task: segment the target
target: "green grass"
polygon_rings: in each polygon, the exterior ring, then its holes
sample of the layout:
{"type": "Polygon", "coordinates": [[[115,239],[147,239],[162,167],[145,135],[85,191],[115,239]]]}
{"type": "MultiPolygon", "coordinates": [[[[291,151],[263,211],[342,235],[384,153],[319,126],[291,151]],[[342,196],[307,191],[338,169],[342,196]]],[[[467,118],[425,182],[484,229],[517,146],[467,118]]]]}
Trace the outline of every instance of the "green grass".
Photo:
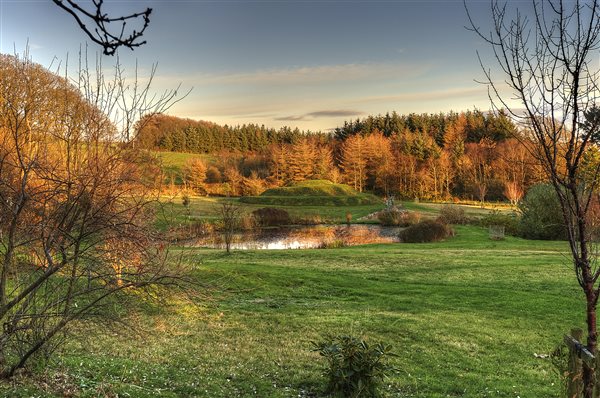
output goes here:
{"type": "MultiPolygon", "coordinates": [[[[162,197],[159,208],[157,225],[161,230],[170,225],[181,225],[191,221],[214,221],[218,219],[218,210],[221,203],[229,201],[238,204],[244,213],[250,213],[254,210],[270,205],[259,203],[248,203],[241,200],[244,198],[198,197],[190,197],[190,205],[188,210],[183,207],[181,197],[162,197]]],[[[355,221],[364,216],[380,210],[385,206],[381,201],[375,204],[339,206],[319,203],[301,206],[293,205],[274,205],[272,206],[286,210],[293,219],[302,219],[319,220],[330,223],[341,223],[346,222],[346,213],[350,213],[355,221]]]]}
{"type": "MultiPolygon", "coordinates": [[[[449,204],[451,205],[458,206],[464,209],[465,213],[468,217],[480,217],[486,215],[491,211],[496,210],[505,213],[509,213],[516,210],[515,208],[507,204],[491,203],[486,203],[483,207],[478,203],[469,204],[461,203],[459,204],[449,204]]],[[[442,206],[447,205],[447,203],[417,202],[406,201],[401,203],[403,208],[412,211],[418,211],[424,215],[435,216],[439,215],[439,211],[442,206]]]]}
{"type": "MultiPolygon", "coordinates": [[[[325,381],[321,375],[324,362],[311,349],[310,341],[319,340],[327,333],[347,333],[391,344],[398,357],[392,360],[398,372],[385,382],[385,393],[390,397],[557,397],[559,380],[548,360],[535,358],[534,353],[550,353],[570,328],[584,325],[584,302],[565,257],[566,245],[561,242],[534,242],[510,237],[503,241],[490,241],[485,230],[472,227],[457,227],[457,236],[442,243],[373,245],[326,250],[307,250],[235,252],[230,257],[217,250],[186,249],[182,252],[197,281],[204,286],[197,291],[203,295],[194,305],[183,299],[168,299],[169,306],[139,308],[129,320],[136,328],[109,332],[82,330],[78,339],[68,344],[43,379],[47,385],[61,375],[59,384],[71,386],[82,398],[102,395],[144,397],[294,397],[321,396],[325,381]]],[[[28,379],[14,386],[3,385],[5,396],[61,396],[61,390],[43,389],[42,381],[34,385],[28,379]]]]}
{"type": "Polygon", "coordinates": [[[331,196],[356,196],[360,194],[348,185],[342,184],[337,184],[327,180],[308,180],[295,183],[293,185],[269,189],[263,192],[261,196],[314,196],[318,197],[331,196]]]}
{"type": "Polygon", "coordinates": [[[173,152],[153,152],[160,159],[162,170],[168,175],[172,175],[176,177],[176,183],[181,184],[182,169],[190,159],[198,158],[203,160],[207,164],[211,163],[214,159],[214,155],[206,155],[189,153],[173,152]]]}
{"type": "Polygon", "coordinates": [[[374,195],[366,193],[361,193],[356,191],[348,185],[338,184],[325,180],[310,180],[294,183],[293,185],[269,189],[264,192],[259,196],[249,196],[240,198],[241,203],[258,204],[272,206],[351,206],[381,204],[382,200],[374,195]]]}
{"type": "MultiPolygon", "coordinates": [[[[228,201],[238,204],[245,213],[250,213],[254,210],[268,206],[286,209],[293,219],[305,219],[320,220],[330,223],[345,223],[348,211],[352,216],[353,222],[378,222],[376,221],[358,221],[360,218],[383,209],[384,204],[382,199],[377,199],[373,204],[341,205],[319,201],[319,197],[310,197],[301,204],[294,204],[295,197],[287,197],[287,200],[293,202],[288,204],[281,204],[280,197],[257,197],[266,199],[266,203],[254,203],[248,198],[198,197],[190,197],[191,204],[188,210],[183,207],[181,197],[161,197],[162,206],[160,206],[158,228],[164,229],[169,225],[179,225],[198,220],[213,221],[218,220],[218,209],[221,203],[228,201]],[[274,198],[273,203],[267,202],[274,198]]],[[[404,208],[411,211],[417,211],[426,217],[433,218],[437,217],[443,204],[422,202],[418,203],[409,201],[399,203],[404,208]]],[[[465,213],[470,217],[480,217],[499,207],[487,207],[464,205],[458,205],[465,209],[465,213]]],[[[508,211],[505,207],[500,211],[508,211]]]]}

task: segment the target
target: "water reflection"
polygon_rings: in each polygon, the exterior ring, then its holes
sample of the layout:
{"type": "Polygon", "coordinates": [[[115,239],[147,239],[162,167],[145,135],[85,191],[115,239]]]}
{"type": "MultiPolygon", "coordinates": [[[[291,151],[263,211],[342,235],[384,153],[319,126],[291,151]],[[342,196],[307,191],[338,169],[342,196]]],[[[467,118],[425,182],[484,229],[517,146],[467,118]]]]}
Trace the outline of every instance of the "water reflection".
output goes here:
{"type": "MultiPolygon", "coordinates": [[[[377,225],[352,224],[343,226],[335,225],[302,226],[279,228],[258,229],[241,233],[235,235],[231,248],[239,250],[265,250],[300,249],[347,246],[372,243],[383,243],[398,242],[399,227],[385,227],[377,225]]],[[[194,246],[216,248],[224,248],[221,234],[200,238],[194,242],[194,246]]]]}

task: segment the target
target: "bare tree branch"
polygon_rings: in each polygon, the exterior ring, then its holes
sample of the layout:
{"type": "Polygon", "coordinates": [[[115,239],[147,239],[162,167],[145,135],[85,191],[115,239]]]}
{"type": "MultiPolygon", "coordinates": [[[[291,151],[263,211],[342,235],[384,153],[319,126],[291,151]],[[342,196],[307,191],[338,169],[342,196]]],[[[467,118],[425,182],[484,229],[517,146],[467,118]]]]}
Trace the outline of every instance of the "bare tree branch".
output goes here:
{"type": "Polygon", "coordinates": [[[103,47],[103,53],[106,55],[114,55],[119,47],[124,47],[133,49],[147,43],[140,40],[150,23],[151,8],[147,8],[143,11],[121,16],[111,16],[103,11],[104,0],[92,0],[94,10],[90,11],[79,5],[79,2],[72,0],[52,0],[56,5],[71,15],[76,21],[79,26],[87,35],[92,41],[103,47]],[[141,28],[128,30],[128,24],[141,23],[141,28]],[[116,30],[113,27],[120,25],[116,30]]]}

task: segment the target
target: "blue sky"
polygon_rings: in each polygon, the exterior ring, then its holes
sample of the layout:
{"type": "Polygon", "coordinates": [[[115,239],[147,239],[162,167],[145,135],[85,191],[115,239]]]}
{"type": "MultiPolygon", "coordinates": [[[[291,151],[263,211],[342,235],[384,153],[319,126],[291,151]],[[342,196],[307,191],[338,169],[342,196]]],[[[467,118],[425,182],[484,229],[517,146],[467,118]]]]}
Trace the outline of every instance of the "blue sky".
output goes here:
{"type": "MultiPolygon", "coordinates": [[[[486,50],[486,46],[475,35],[464,28],[468,22],[462,0],[412,1],[348,1],[256,0],[234,1],[177,0],[165,1],[136,0],[132,1],[107,1],[107,11],[119,13],[153,7],[151,23],[144,37],[149,43],[133,51],[122,50],[119,57],[131,72],[136,59],[143,75],[155,63],[159,64],[154,86],[158,90],[173,88],[180,83],[183,89],[193,88],[190,95],[171,109],[169,114],[225,124],[260,123],[275,127],[286,125],[315,130],[329,130],[351,118],[394,111],[398,113],[456,111],[477,108],[487,110],[489,106],[486,88],[474,80],[483,78],[475,50],[486,50]]],[[[76,58],[80,46],[86,38],[69,15],[47,0],[0,0],[0,50],[4,53],[21,53],[28,42],[32,59],[48,67],[53,59],[76,58]]],[[[468,1],[476,18],[484,20],[489,6],[489,1],[468,1]]],[[[104,65],[114,63],[114,57],[105,57],[104,65]]],[[[94,44],[89,49],[100,51],[94,44]]]]}

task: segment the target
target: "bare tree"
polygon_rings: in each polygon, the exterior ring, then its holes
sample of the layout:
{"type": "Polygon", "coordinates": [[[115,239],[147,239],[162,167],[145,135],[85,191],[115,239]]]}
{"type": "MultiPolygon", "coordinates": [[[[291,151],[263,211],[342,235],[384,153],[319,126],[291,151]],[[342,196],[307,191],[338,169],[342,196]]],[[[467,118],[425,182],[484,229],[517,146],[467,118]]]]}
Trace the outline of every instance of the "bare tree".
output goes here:
{"type": "Polygon", "coordinates": [[[176,283],[180,274],[167,263],[167,251],[151,228],[153,196],[147,182],[153,180],[141,160],[144,156],[121,139],[127,135],[120,128],[134,124],[123,119],[135,115],[128,107],[126,112],[117,111],[129,104],[145,104],[146,109],[163,110],[172,102],[173,96],[167,95],[154,102],[140,98],[131,100],[118,72],[112,81],[83,69],[72,82],[53,74],[26,58],[0,56],[0,377],[9,377],[32,358],[51,351],[60,336],[68,333],[72,322],[104,314],[110,301],[122,303],[135,297],[147,287],[176,283]]]}
{"type": "MultiPolygon", "coordinates": [[[[596,147],[599,141],[600,125],[598,74],[598,50],[600,46],[600,5],[598,1],[534,0],[530,12],[523,12],[493,0],[491,4],[491,31],[481,29],[469,14],[472,30],[488,43],[504,78],[502,84],[492,78],[493,72],[485,67],[480,59],[490,90],[490,96],[495,104],[510,110],[513,117],[521,120],[530,130],[535,146],[528,149],[538,157],[559,198],[567,231],[573,269],[586,299],[587,349],[597,355],[596,307],[600,293],[598,282],[600,271],[590,247],[590,231],[588,220],[593,195],[599,180],[598,166],[591,172],[582,173],[582,161],[590,147],[596,147]],[[512,99],[518,99],[518,105],[511,103],[512,99]],[[504,94],[506,85],[511,93],[504,94]]],[[[584,365],[583,377],[585,398],[592,398],[595,381],[594,368],[584,365]]]]}
{"type": "Polygon", "coordinates": [[[119,47],[124,47],[133,49],[147,43],[140,40],[150,23],[151,7],[141,11],[125,15],[112,16],[104,11],[104,0],[92,0],[92,7],[84,7],[80,5],[78,1],[68,0],[52,0],[56,5],[71,15],[76,21],[79,26],[87,35],[92,41],[102,46],[104,54],[109,55],[114,55],[119,47]],[[129,29],[128,24],[137,24],[139,25],[137,29],[129,29]]]}
{"type": "Polygon", "coordinates": [[[231,245],[235,232],[239,225],[241,213],[240,207],[230,202],[223,202],[220,206],[218,210],[220,216],[220,220],[222,224],[222,232],[225,245],[226,251],[229,255],[231,249],[231,245]]]}

